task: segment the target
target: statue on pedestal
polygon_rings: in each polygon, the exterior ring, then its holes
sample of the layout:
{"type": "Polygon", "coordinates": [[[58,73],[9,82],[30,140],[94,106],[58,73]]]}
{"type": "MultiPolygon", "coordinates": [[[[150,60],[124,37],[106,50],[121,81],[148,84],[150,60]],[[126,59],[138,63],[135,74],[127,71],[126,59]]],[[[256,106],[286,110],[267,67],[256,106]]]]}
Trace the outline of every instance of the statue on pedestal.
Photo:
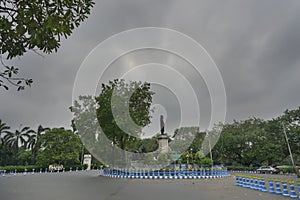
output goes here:
{"type": "Polygon", "coordinates": [[[160,118],[160,126],[161,130],[160,128],[161,132],[161,136],[162,135],[166,134],[164,133],[165,125],[163,118],[163,115],[161,115],[160,118]]]}
{"type": "Polygon", "coordinates": [[[159,137],[158,136],[159,152],[162,153],[168,153],[169,151],[168,141],[169,137],[168,136],[165,132],[165,125],[163,117],[163,115],[161,115],[160,118],[160,131],[161,133],[159,137]]]}

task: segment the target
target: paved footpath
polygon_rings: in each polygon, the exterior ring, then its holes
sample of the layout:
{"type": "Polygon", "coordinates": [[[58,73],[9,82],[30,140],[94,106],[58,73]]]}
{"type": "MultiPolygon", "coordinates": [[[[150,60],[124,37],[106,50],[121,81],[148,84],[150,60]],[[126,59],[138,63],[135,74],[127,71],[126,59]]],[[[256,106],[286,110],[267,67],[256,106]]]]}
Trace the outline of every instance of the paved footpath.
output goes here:
{"type": "Polygon", "coordinates": [[[234,199],[243,200],[288,200],[289,198],[278,195],[273,195],[235,186],[235,181],[234,177],[218,180],[167,180],[115,179],[99,176],[99,171],[91,171],[87,172],[71,172],[47,174],[28,174],[25,176],[18,174],[17,176],[9,175],[0,178],[0,200],[117,200],[153,200],[157,199],[184,200],[192,199],[207,200],[219,200],[217,199],[230,200],[234,199]]]}

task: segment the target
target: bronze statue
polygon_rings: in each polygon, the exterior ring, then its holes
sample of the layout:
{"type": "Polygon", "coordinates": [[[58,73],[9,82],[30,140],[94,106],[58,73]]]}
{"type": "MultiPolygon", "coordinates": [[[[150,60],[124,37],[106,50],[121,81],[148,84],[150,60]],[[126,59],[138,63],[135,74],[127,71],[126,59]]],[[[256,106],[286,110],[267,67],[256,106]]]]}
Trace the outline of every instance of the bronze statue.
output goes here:
{"type": "Polygon", "coordinates": [[[161,132],[161,136],[162,135],[166,134],[164,132],[165,126],[163,118],[163,115],[161,115],[160,118],[160,126],[161,130],[160,128],[161,132]]]}

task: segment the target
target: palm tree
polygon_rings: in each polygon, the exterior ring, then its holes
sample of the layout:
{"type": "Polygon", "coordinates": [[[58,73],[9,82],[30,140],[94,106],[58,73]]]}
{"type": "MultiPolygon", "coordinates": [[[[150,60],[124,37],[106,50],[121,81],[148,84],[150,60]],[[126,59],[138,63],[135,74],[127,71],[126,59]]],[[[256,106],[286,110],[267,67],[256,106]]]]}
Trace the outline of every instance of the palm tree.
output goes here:
{"type": "Polygon", "coordinates": [[[4,142],[4,138],[3,138],[9,131],[10,127],[5,124],[7,123],[2,122],[1,118],[0,121],[0,165],[6,165],[9,159],[7,156],[8,156],[7,148],[6,147],[4,142]]]}
{"type": "Polygon", "coordinates": [[[37,144],[39,139],[44,132],[50,130],[49,128],[44,128],[43,126],[39,125],[37,131],[32,131],[34,132],[30,134],[28,138],[27,144],[27,148],[30,149],[31,149],[32,153],[32,163],[33,165],[36,161],[36,157],[38,152],[38,149],[41,147],[37,146],[37,144]]]}
{"type": "Polygon", "coordinates": [[[33,133],[35,132],[28,127],[24,127],[24,128],[17,130],[14,131],[16,132],[8,132],[4,137],[5,144],[12,149],[13,157],[13,164],[17,164],[15,163],[16,159],[16,156],[18,152],[19,148],[19,143],[22,147],[22,145],[26,145],[28,139],[31,133],[33,133]]]}
{"type": "Polygon", "coordinates": [[[5,124],[7,123],[2,122],[1,118],[0,121],[0,137],[2,137],[2,134],[6,134],[10,131],[7,131],[11,128],[5,124]]]}

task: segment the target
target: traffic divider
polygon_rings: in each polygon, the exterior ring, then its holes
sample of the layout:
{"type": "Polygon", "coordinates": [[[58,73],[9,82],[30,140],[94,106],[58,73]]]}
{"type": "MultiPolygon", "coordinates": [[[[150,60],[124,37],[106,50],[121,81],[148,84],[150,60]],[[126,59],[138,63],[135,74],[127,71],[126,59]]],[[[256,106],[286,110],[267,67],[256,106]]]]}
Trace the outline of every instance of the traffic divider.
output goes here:
{"type": "Polygon", "coordinates": [[[282,195],[285,196],[289,196],[289,193],[287,187],[287,183],[286,182],[282,182],[283,191],[282,195]]]}
{"type": "Polygon", "coordinates": [[[297,195],[295,190],[295,186],[293,181],[291,181],[290,184],[290,197],[293,198],[297,198],[297,195]]]}
{"type": "Polygon", "coordinates": [[[227,170],[176,170],[172,170],[150,169],[105,169],[103,172],[103,176],[106,176],[114,178],[121,178],[142,179],[213,179],[222,178],[230,176],[227,170]]]}
{"type": "Polygon", "coordinates": [[[300,200],[300,182],[297,182],[297,187],[294,181],[281,180],[275,180],[269,179],[271,180],[265,180],[264,178],[255,176],[246,176],[243,174],[239,174],[235,176],[235,181],[236,181],[235,185],[240,187],[254,189],[252,190],[257,190],[261,192],[268,192],[271,194],[283,195],[283,196],[292,198],[296,199],[298,196],[298,200],[300,200]],[[266,185],[270,185],[267,189],[266,185]],[[297,195],[297,191],[298,189],[298,193],[297,195]],[[274,185],[275,182],[275,187],[274,185]]]}

